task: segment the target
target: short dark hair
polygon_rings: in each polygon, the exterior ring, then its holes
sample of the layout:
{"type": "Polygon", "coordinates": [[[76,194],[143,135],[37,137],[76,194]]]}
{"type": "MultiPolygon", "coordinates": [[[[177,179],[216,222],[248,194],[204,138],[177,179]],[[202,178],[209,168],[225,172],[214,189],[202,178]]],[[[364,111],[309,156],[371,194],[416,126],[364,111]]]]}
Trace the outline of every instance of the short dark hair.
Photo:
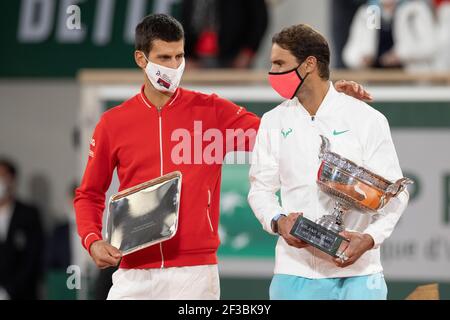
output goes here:
{"type": "Polygon", "coordinates": [[[322,79],[328,80],[330,76],[329,63],[330,65],[330,51],[329,46],[325,38],[318,32],[309,26],[304,24],[298,24],[282,29],[282,31],[274,35],[272,39],[272,43],[275,43],[285,50],[289,50],[296,58],[299,63],[303,62],[308,56],[313,56],[317,59],[319,74],[322,79]]]}
{"type": "Polygon", "coordinates": [[[137,26],[135,32],[135,49],[142,51],[147,55],[151,50],[153,40],[160,40],[168,42],[172,42],[179,41],[184,39],[184,31],[181,23],[171,16],[164,14],[150,14],[144,18],[137,26]]]}
{"type": "Polygon", "coordinates": [[[17,168],[13,161],[10,160],[6,158],[0,158],[0,167],[4,167],[7,171],[10,176],[11,176],[13,180],[17,180],[16,179],[18,172],[17,168]]]}

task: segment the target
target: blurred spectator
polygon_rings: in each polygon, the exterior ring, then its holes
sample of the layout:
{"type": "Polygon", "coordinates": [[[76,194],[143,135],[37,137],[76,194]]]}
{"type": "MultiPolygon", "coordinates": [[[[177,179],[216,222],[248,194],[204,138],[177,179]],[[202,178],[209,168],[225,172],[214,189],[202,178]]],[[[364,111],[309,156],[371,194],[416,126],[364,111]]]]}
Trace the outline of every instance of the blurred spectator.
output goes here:
{"type": "Polygon", "coordinates": [[[72,206],[74,191],[77,186],[75,184],[68,189],[67,196],[66,205],[64,209],[64,220],[57,223],[50,236],[47,243],[46,258],[46,268],[52,270],[66,270],[68,266],[74,264],[74,260],[80,260],[75,258],[76,250],[78,246],[79,239],[76,231],[75,216],[72,206]]]}
{"type": "Polygon", "coordinates": [[[264,0],[183,0],[182,5],[182,23],[185,30],[187,67],[244,68],[250,68],[265,32],[268,24],[267,6],[264,0]]]}
{"type": "Polygon", "coordinates": [[[438,41],[438,45],[436,63],[436,71],[450,71],[450,0],[434,0],[435,7],[438,26],[438,41]]]}
{"type": "Polygon", "coordinates": [[[66,273],[68,267],[72,265],[79,266],[82,276],[85,279],[91,275],[91,272],[96,271],[92,260],[81,244],[76,228],[75,213],[73,207],[73,200],[75,195],[75,191],[78,185],[77,183],[73,183],[67,191],[67,197],[64,212],[66,219],[57,224],[51,234],[47,242],[45,264],[47,272],[61,272],[66,273]]]}
{"type": "Polygon", "coordinates": [[[331,29],[333,40],[333,44],[335,57],[334,66],[336,68],[345,68],[344,63],[342,57],[342,52],[348,38],[352,20],[359,7],[367,2],[367,0],[332,0],[331,3],[331,29]]]}
{"type": "Polygon", "coordinates": [[[403,67],[408,71],[427,71],[432,70],[435,63],[436,41],[436,30],[432,12],[426,2],[419,0],[404,1],[394,0],[379,0],[377,1],[370,1],[368,5],[362,6],[357,12],[353,20],[350,32],[350,36],[344,49],[343,58],[346,65],[351,68],[394,68],[403,67]],[[374,12],[369,9],[370,4],[377,4],[381,11],[381,20],[378,28],[371,24],[371,16],[374,12]]]}
{"type": "Polygon", "coordinates": [[[11,161],[4,159],[0,159],[0,270],[0,300],[5,299],[38,299],[38,287],[42,268],[43,234],[40,217],[38,210],[17,200],[15,195],[17,176],[17,170],[15,166],[11,161]]]}
{"type": "MultiPolygon", "coordinates": [[[[48,241],[46,255],[46,266],[47,272],[66,272],[67,268],[72,265],[79,266],[83,276],[93,280],[92,284],[93,298],[97,300],[106,300],[107,296],[112,285],[112,274],[118,269],[115,267],[109,268],[98,271],[97,270],[91,258],[81,244],[80,239],[76,230],[76,226],[75,215],[73,207],[73,199],[75,195],[75,190],[79,184],[73,183],[68,190],[65,212],[67,219],[59,223],[54,229],[48,241]]],[[[78,295],[77,299],[90,298],[87,291],[83,296],[78,295]]]]}
{"type": "Polygon", "coordinates": [[[450,0],[433,0],[433,5],[437,8],[441,7],[441,6],[449,3],[450,1],[450,0]]]}

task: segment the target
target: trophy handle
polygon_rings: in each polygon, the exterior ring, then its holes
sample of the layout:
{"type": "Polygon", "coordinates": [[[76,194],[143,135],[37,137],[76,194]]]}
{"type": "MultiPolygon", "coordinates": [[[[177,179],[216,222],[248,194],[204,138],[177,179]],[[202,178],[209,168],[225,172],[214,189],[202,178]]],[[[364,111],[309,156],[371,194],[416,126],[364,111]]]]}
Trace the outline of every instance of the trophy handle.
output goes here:
{"type": "Polygon", "coordinates": [[[320,135],[322,141],[320,149],[319,158],[320,159],[322,159],[325,153],[329,152],[330,148],[330,144],[329,139],[322,135],[320,135]]]}
{"type": "Polygon", "coordinates": [[[413,184],[414,182],[412,179],[405,177],[398,180],[394,183],[388,186],[386,193],[382,196],[380,208],[384,207],[385,203],[386,205],[392,197],[395,197],[400,193],[405,190],[406,186],[410,184],[413,184]]]}
{"type": "Polygon", "coordinates": [[[389,186],[386,193],[389,194],[394,197],[396,196],[405,189],[407,185],[415,183],[414,182],[412,179],[405,177],[398,180],[394,183],[389,186]]]}

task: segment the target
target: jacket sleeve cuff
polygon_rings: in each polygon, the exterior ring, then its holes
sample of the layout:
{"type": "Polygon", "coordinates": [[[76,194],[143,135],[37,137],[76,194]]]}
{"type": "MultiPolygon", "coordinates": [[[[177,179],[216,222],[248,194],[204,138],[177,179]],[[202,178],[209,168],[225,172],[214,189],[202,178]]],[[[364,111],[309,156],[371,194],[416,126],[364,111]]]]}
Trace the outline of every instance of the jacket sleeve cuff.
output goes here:
{"type": "Polygon", "coordinates": [[[375,228],[368,227],[364,232],[364,233],[369,235],[373,238],[374,242],[374,245],[372,249],[378,249],[383,242],[384,242],[384,237],[381,235],[382,234],[373,229],[375,228]]]}
{"type": "Polygon", "coordinates": [[[271,217],[273,218],[271,218],[267,221],[266,222],[266,228],[265,228],[268,233],[272,235],[277,235],[277,234],[273,232],[272,227],[272,219],[278,214],[276,214],[271,217]]]}
{"type": "Polygon", "coordinates": [[[288,216],[288,212],[287,214],[285,210],[280,210],[271,216],[271,218],[267,221],[266,222],[266,230],[269,234],[277,236],[279,236],[279,234],[273,232],[272,227],[272,220],[279,214],[281,214],[285,216],[288,216]]]}
{"type": "Polygon", "coordinates": [[[91,254],[90,249],[91,246],[93,242],[100,240],[102,240],[102,237],[99,235],[95,233],[90,233],[86,235],[83,240],[83,245],[87,251],[91,254]]]}

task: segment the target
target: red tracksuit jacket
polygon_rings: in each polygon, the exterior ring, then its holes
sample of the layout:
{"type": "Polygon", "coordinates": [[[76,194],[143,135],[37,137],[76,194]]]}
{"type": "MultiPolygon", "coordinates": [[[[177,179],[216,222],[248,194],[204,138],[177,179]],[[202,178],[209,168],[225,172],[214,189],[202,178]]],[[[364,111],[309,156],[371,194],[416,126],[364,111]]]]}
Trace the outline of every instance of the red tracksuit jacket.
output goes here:
{"type": "MultiPolygon", "coordinates": [[[[102,238],[102,220],[105,204],[105,194],[110,185],[115,167],[120,181],[120,191],[170,172],[177,170],[183,174],[178,229],[176,236],[169,240],[123,257],[120,268],[153,268],[191,266],[217,263],[217,250],[220,242],[218,235],[220,186],[221,182],[221,163],[207,164],[202,160],[200,164],[194,162],[194,151],[191,152],[192,159],[191,163],[175,164],[172,158],[172,150],[180,142],[171,138],[175,129],[184,128],[190,133],[192,145],[194,145],[194,121],[202,121],[202,133],[211,128],[217,128],[225,135],[225,129],[258,129],[260,120],[257,116],[234,104],[213,94],[208,95],[179,88],[168,102],[160,111],[145,97],[142,86],[141,93],[126,101],[122,104],[105,112],[96,126],[91,142],[88,161],[81,184],[77,190],[74,202],[79,233],[84,247],[88,250],[93,242],[102,238]]],[[[250,150],[253,146],[254,135],[245,137],[245,144],[232,148],[236,150],[250,150]]],[[[223,138],[223,154],[229,151],[223,138]]],[[[202,142],[204,148],[211,142],[202,142]]]]}

